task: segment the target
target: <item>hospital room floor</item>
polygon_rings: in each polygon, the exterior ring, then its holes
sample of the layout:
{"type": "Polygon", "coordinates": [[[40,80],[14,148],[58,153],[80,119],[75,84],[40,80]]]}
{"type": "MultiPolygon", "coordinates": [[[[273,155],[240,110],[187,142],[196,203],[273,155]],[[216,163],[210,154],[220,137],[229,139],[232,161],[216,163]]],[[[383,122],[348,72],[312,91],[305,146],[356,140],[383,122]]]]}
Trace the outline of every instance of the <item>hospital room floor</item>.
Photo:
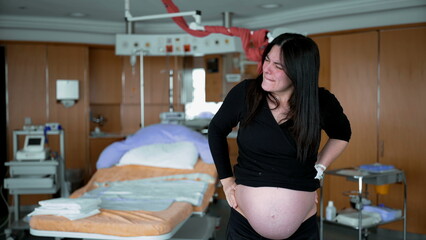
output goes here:
{"type": "MultiPolygon", "coordinates": [[[[226,200],[218,200],[209,207],[209,211],[207,214],[217,217],[220,216],[220,223],[215,232],[214,240],[226,240],[225,234],[226,230],[227,220],[229,216],[229,208],[227,204],[226,200]]],[[[358,240],[358,231],[354,229],[330,224],[324,224],[324,240],[358,240]]],[[[403,239],[403,233],[400,231],[395,231],[383,229],[380,228],[373,232],[368,235],[368,240],[399,240],[403,239]]],[[[13,239],[15,240],[54,240],[54,238],[42,237],[38,237],[32,236],[27,232],[23,232],[17,235],[20,235],[13,239]]],[[[426,235],[413,234],[409,233],[407,235],[407,240],[426,240],[426,235]]],[[[70,239],[62,239],[65,240],[72,240],[70,239]]]]}

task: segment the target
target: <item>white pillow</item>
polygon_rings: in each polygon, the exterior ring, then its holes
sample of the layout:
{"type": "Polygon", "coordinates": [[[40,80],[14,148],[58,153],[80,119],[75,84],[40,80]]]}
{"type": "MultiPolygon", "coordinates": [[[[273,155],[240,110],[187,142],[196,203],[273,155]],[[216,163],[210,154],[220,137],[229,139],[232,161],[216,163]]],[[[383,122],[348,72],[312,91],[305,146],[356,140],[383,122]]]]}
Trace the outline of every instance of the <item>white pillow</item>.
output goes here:
{"type": "Polygon", "coordinates": [[[125,153],[121,158],[117,166],[125,165],[129,165],[133,164],[157,167],[171,168],[182,169],[193,169],[195,164],[198,159],[198,152],[196,147],[192,142],[184,141],[180,141],[180,142],[157,144],[146,145],[132,149],[125,153]]]}

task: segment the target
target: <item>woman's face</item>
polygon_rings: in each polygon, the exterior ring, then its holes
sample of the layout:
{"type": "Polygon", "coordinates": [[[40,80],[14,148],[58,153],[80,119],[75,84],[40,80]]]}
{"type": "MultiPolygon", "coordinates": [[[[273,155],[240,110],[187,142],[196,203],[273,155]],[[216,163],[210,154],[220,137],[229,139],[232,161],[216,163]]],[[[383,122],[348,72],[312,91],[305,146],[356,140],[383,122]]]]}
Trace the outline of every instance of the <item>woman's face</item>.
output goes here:
{"type": "Polygon", "coordinates": [[[286,74],[284,70],[284,66],[281,57],[281,50],[279,46],[275,45],[272,48],[265,59],[262,67],[263,71],[263,80],[261,85],[263,89],[268,92],[274,93],[278,95],[286,93],[291,93],[293,90],[293,85],[291,81],[286,74]]]}

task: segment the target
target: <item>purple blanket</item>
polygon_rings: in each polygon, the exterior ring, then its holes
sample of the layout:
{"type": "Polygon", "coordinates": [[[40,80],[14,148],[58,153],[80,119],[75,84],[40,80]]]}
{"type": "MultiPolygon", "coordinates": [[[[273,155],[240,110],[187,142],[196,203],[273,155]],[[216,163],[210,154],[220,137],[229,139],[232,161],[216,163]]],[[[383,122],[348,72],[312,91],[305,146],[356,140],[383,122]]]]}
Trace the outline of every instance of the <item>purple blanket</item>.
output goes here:
{"type": "Polygon", "coordinates": [[[141,129],[134,134],[127,137],[125,140],[111,144],[102,151],[96,165],[97,169],[111,167],[118,163],[123,155],[128,151],[134,148],[139,147],[144,145],[155,144],[172,143],[180,141],[190,141],[195,145],[202,160],[207,163],[213,163],[213,160],[210,151],[207,138],[201,134],[183,125],[169,124],[155,124],[141,129]]]}

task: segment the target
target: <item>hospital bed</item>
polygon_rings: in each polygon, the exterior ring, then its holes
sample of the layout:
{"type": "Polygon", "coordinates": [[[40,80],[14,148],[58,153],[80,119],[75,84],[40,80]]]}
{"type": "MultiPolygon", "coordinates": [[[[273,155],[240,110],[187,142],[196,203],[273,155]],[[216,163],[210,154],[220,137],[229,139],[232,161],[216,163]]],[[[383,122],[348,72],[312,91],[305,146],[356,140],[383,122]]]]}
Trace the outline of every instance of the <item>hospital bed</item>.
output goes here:
{"type": "MultiPolygon", "coordinates": [[[[30,218],[30,234],[37,236],[63,238],[98,239],[130,239],[147,240],[180,239],[172,237],[181,229],[185,229],[185,224],[200,223],[202,219],[206,220],[208,225],[214,225],[207,231],[212,231],[208,235],[213,236],[216,219],[212,220],[206,213],[215,192],[217,173],[214,164],[204,161],[198,156],[193,168],[160,167],[135,164],[131,160],[128,164],[111,166],[98,169],[86,185],[72,193],[70,198],[80,198],[104,185],[116,183],[156,179],[162,179],[169,181],[187,179],[207,182],[200,204],[196,205],[183,201],[174,201],[165,209],[156,211],[144,210],[130,210],[100,209],[100,213],[89,217],[76,220],[70,220],[62,216],[48,215],[35,215],[30,218]]],[[[178,139],[179,141],[189,139],[178,139]]]]}

